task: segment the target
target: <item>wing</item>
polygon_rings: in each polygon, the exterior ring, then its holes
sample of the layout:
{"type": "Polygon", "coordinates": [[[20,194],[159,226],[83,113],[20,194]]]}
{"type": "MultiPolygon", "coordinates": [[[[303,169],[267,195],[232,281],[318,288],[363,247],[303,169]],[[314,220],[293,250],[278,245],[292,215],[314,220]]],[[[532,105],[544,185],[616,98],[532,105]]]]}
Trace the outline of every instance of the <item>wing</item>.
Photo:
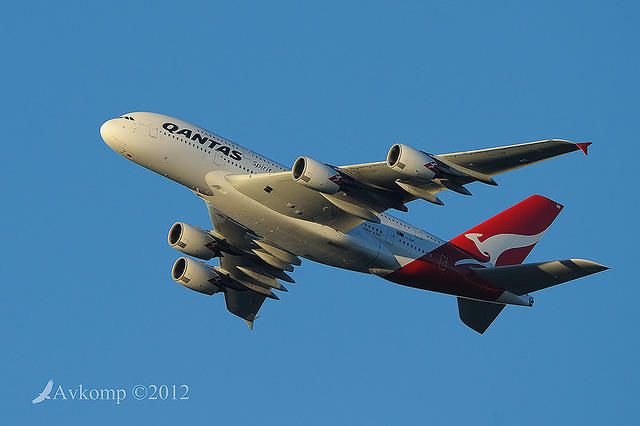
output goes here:
{"type": "Polygon", "coordinates": [[[294,283],[294,280],[284,271],[293,271],[293,265],[300,265],[302,261],[296,256],[279,248],[273,243],[259,236],[252,231],[220,213],[207,203],[214,230],[212,234],[218,241],[224,252],[220,258],[220,267],[216,269],[225,277],[226,283],[224,290],[227,309],[233,314],[245,320],[251,329],[265,298],[279,299],[272,290],[288,291],[278,280],[294,283]]]}
{"type": "Polygon", "coordinates": [[[587,149],[592,143],[575,143],[564,140],[553,139],[493,148],[447,154],[439,155],[435,158],[448,161],[469,169],[492,176],[540,162],[554,157],[579,150],[587,154],[587,149]]]}
{"type": "MultiPolygon", "coordinates": [[[[589,143],[582,143],[578,144],[563,140],[553,139],[479,150],[436,155],[428,154],[438,163],[439,175],[431,182],[424,184],[417,182],[408,182],[413,186],[433,194],[449,189],[465,195],[472,195],[463,185],[476,181],[496,185],[493,176],[533,164],[548,159],[578,150],[582,150],[586,154],[589,143]]],[[[397,180],[405,180],[402,175],[388,167],[386,162],[377,162],[339,167],[343,171],[359,181],[366,182],[377,187],[392,190],[397,190],[397,180]]],[[[417,198],[421,198],[419,194],[412,194],[417,198]]],[[[427,199],[434,203],[434,199],[427,199]]]]}
{"type": "MultiPolygon", "coordinates": [[[[286,216],[314,222],[345,232],[365,221],[379,222],[378,214],[388,209],[407,211],[405,204],[418,198],[437,204],[444,204],[435,194],[447,189],[466,195],[472,195],[463,185],[476,181],[496,185],[492,176],[580,149],[586,153],[587,144],[578,144],[561,140],[548,140],[481,150],[435,155],[413,150],[415,154],[434,162],[435,177],[428,181],[413,179],[382,162],[343,166],[334,166],[318,163],[320,166],[338,174],[339,190],[332,194],[321,192],[293,179],[291,172],[286,172],[221,176],[218,172],[211,172],[205,179],[212,188],[220,188],[216,181],[224,178],[237,190],[264,205],[286,216]]],[[[330,175],[329,180],[337,178],[330,175]]]]}

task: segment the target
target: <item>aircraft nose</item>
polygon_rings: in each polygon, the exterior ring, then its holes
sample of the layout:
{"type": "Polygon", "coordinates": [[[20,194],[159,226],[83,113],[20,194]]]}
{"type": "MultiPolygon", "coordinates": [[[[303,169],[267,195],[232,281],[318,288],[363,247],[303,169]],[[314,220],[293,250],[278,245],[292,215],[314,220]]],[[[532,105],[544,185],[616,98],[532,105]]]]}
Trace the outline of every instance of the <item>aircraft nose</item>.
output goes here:
{"type": "Polygon", "coordinates": [[[100,132],[101,136],[105,143],[111,147],[118,140],[115,136],[115,131],[116,125],[113,118],[102,124],[100,128],[100,132]]]}

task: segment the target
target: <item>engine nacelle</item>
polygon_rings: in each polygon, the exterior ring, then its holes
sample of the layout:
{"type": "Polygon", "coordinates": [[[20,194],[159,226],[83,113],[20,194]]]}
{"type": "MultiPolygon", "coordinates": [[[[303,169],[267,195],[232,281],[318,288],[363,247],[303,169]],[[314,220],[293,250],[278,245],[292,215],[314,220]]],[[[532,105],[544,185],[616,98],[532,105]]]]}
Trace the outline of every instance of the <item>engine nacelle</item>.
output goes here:
{"type": "Polygon", "coordinates": [[[178,283],[190,289],[204,294],[211,295],[217,292],[221,291],[221,282],[222,278],[215,270],[203,263],[184,257],[177,259],[172,268],[171,274],[173,279],[178,283]]]}
{"type": "Polygon", "coordinates": [[[437,163],[428,155],[409,146],[402,144],[394,144],[390,149],[387,156],[387,166],[393,170],[412,179],[428,182],[432,180],[436,175],[438,171],[437,163]]]}
{"type": "Polygon", "coordinates": [[[320,162],[307,157],[299,157],[295,162],[292,169],[292,178],[297,182],[304,186],[326,194],[335,194],[342,188],[342,176],[334,169],[320,162]]]}
{"type": "Polygon", "coordinates": [[[220,252],[218,245],[214,237],[207,232],[201,229],[182,222],[177,222],[170,228],[168,236],[168,242],[170,246],[190,256],[205,260],[209,260],[216,256],[219,256],[220,252]]]}

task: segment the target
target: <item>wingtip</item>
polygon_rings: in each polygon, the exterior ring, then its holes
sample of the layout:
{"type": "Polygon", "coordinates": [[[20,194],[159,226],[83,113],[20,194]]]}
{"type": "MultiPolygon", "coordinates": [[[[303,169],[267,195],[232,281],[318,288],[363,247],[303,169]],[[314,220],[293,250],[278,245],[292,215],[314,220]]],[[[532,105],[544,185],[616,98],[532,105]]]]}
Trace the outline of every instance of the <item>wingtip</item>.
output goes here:
{"type": "Polygon", "coordinates": [[[575,145],[586,155],[588,155],[588,147],[593,143],[591,142],[586,142],[582,143],[576,143],[575,145]]]}
{"type": "Polygon", "coordinates": [[[253,318],[253,319],[250,320],[246,318],[242,318],[246,323],[251,331],[252,329],[253,331],[253,327],[254,321],[260,317],[259,315],[255,315],[253,318]]]}

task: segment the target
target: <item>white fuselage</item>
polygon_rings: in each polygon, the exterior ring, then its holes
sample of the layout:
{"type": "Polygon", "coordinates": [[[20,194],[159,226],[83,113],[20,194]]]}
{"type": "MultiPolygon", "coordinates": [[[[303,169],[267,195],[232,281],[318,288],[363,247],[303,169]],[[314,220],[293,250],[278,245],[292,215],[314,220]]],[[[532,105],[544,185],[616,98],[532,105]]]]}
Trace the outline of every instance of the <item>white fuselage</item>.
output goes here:
{"type": "Polygon", "coordinates": [[[223,176],[231,174],[255,174],[288,171],[286,167],[191,123],[165,115],[143,112],[135,112],[107,121],[101,128],[102,137],[111,148],[127,159],[190,188],[222,214],[229,217],[257,234],[275,242],[284,249],[311,260],[341,268],[384,275],[405,265],[415,259],[424,256],[445,242],[418,228],[387,214],[379,214],[380,224],[365,222],[343,234],[330,227],[306,220],[286,216],[267,207],[236,190],[223,176]]]}

